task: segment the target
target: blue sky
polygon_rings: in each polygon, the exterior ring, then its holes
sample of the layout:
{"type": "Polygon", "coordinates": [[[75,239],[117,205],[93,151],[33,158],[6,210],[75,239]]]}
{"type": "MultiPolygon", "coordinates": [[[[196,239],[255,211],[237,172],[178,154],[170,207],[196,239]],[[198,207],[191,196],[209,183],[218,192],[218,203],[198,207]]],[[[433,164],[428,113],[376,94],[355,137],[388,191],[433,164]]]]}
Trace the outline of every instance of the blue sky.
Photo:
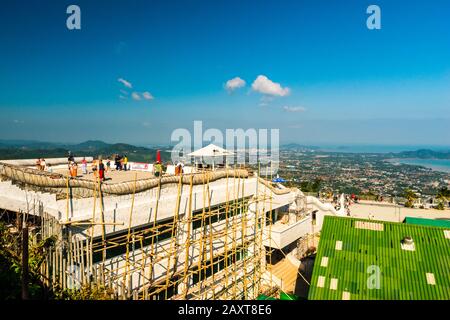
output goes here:
{"type": "Polygon", "coordinates": [[[279,128],[281,141],[311,144],[413,144],[450,145],[450,91],[450,1],[353,0],[279,1],[170,0],[162,1],[40,1],[4,0],[0,12],[0,138],[5,139],[33,139],[49,141],[78,142],[89,139],[144,144],[169,142],[171,132],[177,128],[192,129],[194,120],[202,120],[205,128],[279,128]],[[81,7],[81,30],[70,31],[66,27],[66,7],[75,3],[81,7]],[[372,3],[381,7],[382,30],[368,30],[366,9],[372,3]],[[226,91],[225,83],[236,77],[245,81],[245,86],[226,91]],[[251,88],[258,76],[265,76],[255,87],[251,88]],[[125,79],[133,88],[129,88],[117,79],[125,79]],[[144,99],[146,91],[153,99],[144,99]]]}

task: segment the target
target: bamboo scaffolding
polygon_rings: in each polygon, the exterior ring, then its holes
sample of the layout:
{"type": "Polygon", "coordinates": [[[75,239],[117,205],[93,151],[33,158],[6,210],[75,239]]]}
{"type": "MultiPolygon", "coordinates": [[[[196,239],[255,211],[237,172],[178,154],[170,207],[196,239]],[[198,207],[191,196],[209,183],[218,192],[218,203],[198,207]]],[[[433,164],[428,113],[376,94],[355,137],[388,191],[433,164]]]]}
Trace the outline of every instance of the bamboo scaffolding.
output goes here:
{"type": "MultiPolygon", "coordinates": [[[[65,228],[67,238],[58,240],[57,246],[49,252],[42,269],[43,276],[48,280],[48,286],[73,287],[79,283],[91,286],[99,285],[110,288],[114,291],[113,296],[123,299],[152,299],[156,298],[173,299],[186,298],[203,299],[254,299],[261,290],[262,273],[267,270],[265,260],[272,260],[272,239],[270,238],[272,221],[272,192],[265,183],[261,188],[259,180],[260,168],[258,164],[258,179],[255,179],[256,191],[251,198],[246,196],[246,185],[247,177],[241,174],[242,170],[235,165],[233,169],[226,169],[225,184],[225,202],[218,205],[212,205],[212,194],[208,172],[202,172],[203,183],[196,186],[196,193],[204,202],[195,204],[197,208],[201,206],[201,210],[193,211],[194,183],[194,176],[190,175],[189,192],[187,187],[183,188],[183,176],[179,178],[174,215],[172,219],[164,220],[159,219],[158,212],[161,193],[161,183],[156,190],[156,200],[149,227],[134,229],[133,222],[136,188],[131,195],[131,204],[126,232],[118,235],[106,235],[106,225],[124,225],[124,222],[105,222],[101,181],[97,181],[93,194],[92,220],[86,221],[69,221],[70,195],[70,186],[67,182],[66,221],[58,223],[42,212],[41,233],[42,238],[59,233],[65,228]],[[76,226],[88,226],[86,238],[75,237],[72,232],[76,226]],[[110,250],[126,250],[118,259],[111,260],[110,250]],[[96,221],[96,212],[97,200],[100,201],[100,221],[96,221]],[[183,217],[180,212],[182,198],[187,207],[183,217]],[[102,227],[101,235],[96,236],[95,227],[102,227]],[[69,266],[78,266],[79,274],[69,266]],[[269,240],[269,247],[265,248],[265,242],[269,240]],[[101,260],[97,259],[101,252],[101,260]]],[[[270,272],[270,284],[274,283],[270,272]]],[[[38,204],[33,205],[37,213],[38,204]]],[[[138,177],[135,175],[134,187],[138,177]]]]}

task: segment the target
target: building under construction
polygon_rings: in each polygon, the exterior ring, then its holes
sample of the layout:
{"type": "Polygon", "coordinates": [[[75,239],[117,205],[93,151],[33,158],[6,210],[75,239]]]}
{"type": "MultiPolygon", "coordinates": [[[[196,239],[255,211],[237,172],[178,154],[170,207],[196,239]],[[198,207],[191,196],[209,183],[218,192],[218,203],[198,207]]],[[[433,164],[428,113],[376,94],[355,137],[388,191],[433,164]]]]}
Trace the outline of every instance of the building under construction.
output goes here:
{"type": "Polygon", "coordinates": [[[49,287],[76,288],[83,285],[101,285],[111,289],[113,299],[255,299],[262,294],[268,296],[281,292],[294,293],[299,281],[308,286],[309,282],[300,271],[300,259],[317,240],[315,236],[321,227],[324,215],[339,215],[331,205],[325,205],[313,197],[306,197],[298,189],[292,189],[259,177],[258,173],[244,168],[225,168],[192,172],[179,175],[167,174],[161,177],[148,176],[138,171],[129,171],[119,180],[101,182],[97,179],[84,177],[70,178],[64,172],[67,168],[67,159],[48,159],[55,169],[53,173],[36,170],[32,161],[22,160],[0,162],[0,212],[12,212],[25,222],[32,216],[36,222],[30,229],[30,238],[38,241],[55,236],[56,244],[48,249],[40,271],[43,280],[49,287]]]}

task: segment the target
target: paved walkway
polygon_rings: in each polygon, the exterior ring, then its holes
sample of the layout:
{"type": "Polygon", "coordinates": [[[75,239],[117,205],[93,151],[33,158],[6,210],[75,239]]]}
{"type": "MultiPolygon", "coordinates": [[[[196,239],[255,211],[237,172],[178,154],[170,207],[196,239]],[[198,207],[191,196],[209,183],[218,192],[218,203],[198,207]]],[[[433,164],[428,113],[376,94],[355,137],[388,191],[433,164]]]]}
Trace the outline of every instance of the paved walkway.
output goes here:
{"type": "Polygon", "coordinates": [[[298,268],[291,263],[286,257],[274,265],[269,267],[273,275],[278,278],[282,280],[282,290],[288,293],[294,292],[295,285],[298,273],[298,268]]]}
{"type": "MultiPolygon", "coordinates": [[[[136,173],[137,175],[137,180],[144,179],[153,178],[154,176],[152,172],[128,171],[120,171],[112,170],[105,173],[106,180],[105,183],[117,183],[134,181],[136,173]]],[[[78,177],[80,178],[94,180],[94,176],[90,168],[87,175],[82,175],[81,165],[78,168],[78,177]]],[[[68,175],[68,169],[55,169],[54,172],[66,175],[68,175]]]]}

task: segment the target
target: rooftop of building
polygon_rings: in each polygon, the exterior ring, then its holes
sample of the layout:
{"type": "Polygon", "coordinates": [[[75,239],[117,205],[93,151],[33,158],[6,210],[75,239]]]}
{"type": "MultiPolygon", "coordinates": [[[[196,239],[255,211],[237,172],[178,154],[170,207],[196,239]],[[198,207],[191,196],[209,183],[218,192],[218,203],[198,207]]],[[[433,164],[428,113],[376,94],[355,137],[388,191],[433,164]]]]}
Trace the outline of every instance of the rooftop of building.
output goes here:
{"type": "Polygon", "coordinates": [[[341,217],[327,216],[324,221],[318,251],[316,257],[308,298],[312,300],[338,300],[395,299],[405,300],[450,299],[450,229],[440,227],[369,220],[341,217]]]}
{"type": "Polygon", "coordinates": [[[450,220],[444,219],[430,219],[414,217],[408,217],[410,216],[406,217],[404,222],[408,224],[427,226],[442,227],[450,229],[450,220]]]}

